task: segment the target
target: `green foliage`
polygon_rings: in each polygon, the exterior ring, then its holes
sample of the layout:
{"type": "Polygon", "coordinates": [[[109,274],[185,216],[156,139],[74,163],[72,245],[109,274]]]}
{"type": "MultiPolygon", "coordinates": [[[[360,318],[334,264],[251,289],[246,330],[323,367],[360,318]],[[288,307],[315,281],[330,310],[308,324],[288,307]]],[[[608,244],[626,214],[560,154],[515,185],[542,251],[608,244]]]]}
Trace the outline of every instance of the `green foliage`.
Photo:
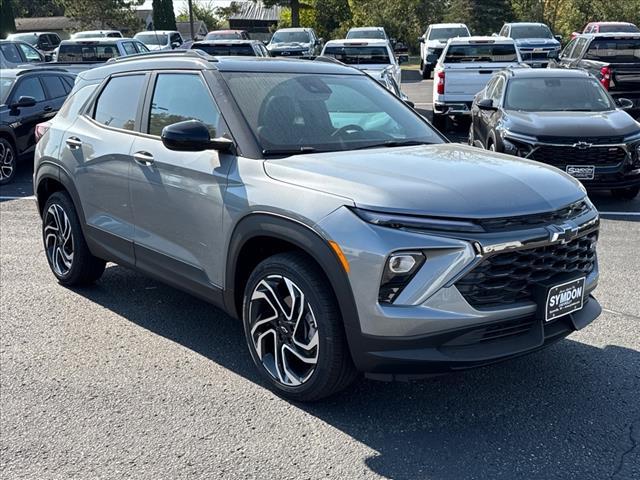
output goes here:
{"type": "Polygon", "coordinates": [[[300,2],[300,0],[262,0],[262,2],[265,7],[280,6],[287,7],[290,11],[290,25],[294,27],[300,26],[300,9],[308,6],[300,2]]]}
{"type": "Polygon", "coordinates": [[[315,23],[314,27],[318,35],[323,38],[327,39],[335,37],[341,24],[347,22],[351,19],[352,15],[348,0],[315,0],[314,4],[315,12],[315,23]]]}
{"type": "MultiPolygon", "coordinates": [[[[299,16],[299,26],[301,27],[316,28],[317,24],[317,10],[308,7],[306,8],[301,8],[299,16]]],[[[281,11],[280,18],[278,24],[279,28],[284,28],[293,27],[292,22],[291,9],[286,7],[281,11]]]]}
{"type": "Polygon", "coordinates": [[[153,12],[153,25],[155,30],[176,30],[176,21],[173,6],[173,0],[153,0],[152,4],[153,12]]]}
{"type": "Polygon", "coordinates": [[[14,1],[14,9],[16,17],[40,17],[59,16],[64,15],[64,7],[56,0],[21,0],[18,2],[14,1]]]}
{"type": "Polygon", "coordinates": [[[80,29],[107,28],[136,32],[141,28],[142,21],[136,16],[132,7],[138,4],[138,0],[60,0],[60,4],[65,8],[65,15],[74,20],[79,24],[80,29]]]}
{"type": "Polygon", "coordinates": [[[445,15],[445,21],[466,23],[472,33],[477,35],[488,34],[499,31],[504,23],[512,20],[512,11],[510,2],[507,0],[452,0],[450,3],[445,15]]]}
{"type": "Polygon", "coordinates": [[[14,12],[13,5],[13,0],[0,0],[0,38],[5,38],[7,35],[16,31],[14,12]]]}
{"type": "MultiPolygon", "coordinates": [[[[205,4],[193,1],[192,8],[194,20],[199,20],[204,22],[208,30],[215,30],[224,28],[224,22],[221,18],[221,12],[211,3],[205,4]]],[[[187,22],[189,21],[189,15],[188,8],[184,8],[178,15],[177,20],[187,22]]]]}

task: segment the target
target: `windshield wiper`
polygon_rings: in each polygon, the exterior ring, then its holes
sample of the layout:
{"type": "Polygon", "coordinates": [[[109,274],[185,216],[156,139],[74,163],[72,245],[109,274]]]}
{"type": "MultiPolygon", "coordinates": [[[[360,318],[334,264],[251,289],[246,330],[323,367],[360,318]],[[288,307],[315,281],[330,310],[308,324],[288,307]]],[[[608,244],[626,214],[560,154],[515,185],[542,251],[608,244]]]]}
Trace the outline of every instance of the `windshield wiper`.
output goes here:
{"type": "Polygon", "coordinates": [[[397,147],[409,146],[426,145],[432,145],[432,142],[411,140],[404,141],[398,140],[388,140],[381,143],[372,144],[360,147],[356,147],[349,150],[358,150],[367,149],[397,147]]]}
{"type": "Polygon", "coordinates": [[[304,146],[303,147],[288,149],[264,149],[261,153],[265,156],[275,156],[294,155],[307,154],[316,152],[316,149],[314,147],[304,146]]]}

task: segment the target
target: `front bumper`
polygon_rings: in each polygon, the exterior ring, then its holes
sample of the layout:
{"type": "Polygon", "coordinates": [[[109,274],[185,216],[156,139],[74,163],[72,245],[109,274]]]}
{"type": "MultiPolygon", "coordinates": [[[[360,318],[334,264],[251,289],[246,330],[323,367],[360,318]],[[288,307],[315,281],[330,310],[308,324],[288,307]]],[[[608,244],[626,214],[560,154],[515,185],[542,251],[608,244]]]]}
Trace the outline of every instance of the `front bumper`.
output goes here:
{"type": "Polygon", "coordinates": [[[368,373],[371,378],[383,380],[406,379],[479,367],[527,354],[545,347],[588,325],[596,319],[601,312],[601,307],[594,297],[590,296],[582,309],[546,324],[542,320],[531,317],[523,317],[506,321],[485,323],[471,327],[457,328],[431,335],[403,338],[383,338],[363,337],[359,343],[354,360],[361,370],[368,373]]]}
{"type": "MultiPolygon", "coordinates": [[[[493,306],[474,308],[455,284],[467,274],[503,245],[522,243],[516,249],[532,249],[549,244],[548,231],[539,228],[496,234],[486,234],[478,240],[451,237],[379,226],[362,221],[344,207],[336,211],[316,225],[326,236],[339,244],[350,265],[349,277],[358,315],[357,321],[344,321],[353,362],[360,371],[379,374],[429,374],[483,365],[532,351],[587,325],[600,314],[600,306],[591,295],[598,283],[597,259],[585,282],[585,305],[581,310],[544,325],[538,314],[539,307],[533,298],[493,306]],[[378,297],[384,266],[390,253],[409,250],[423,252],[427,260],[392,304],[380,303],[378,297]]],[[[597,228],[597,213],[593,210],[579,216],[580,236],[585,235],[597,228]]]]}
{"type": "Polygon", "coordinates": [[[435,102],[433,108],[435,114],[445,115],[450,116],[470,116],[471,110],[472,101],[459,101],[457,102],[435,102]]]}

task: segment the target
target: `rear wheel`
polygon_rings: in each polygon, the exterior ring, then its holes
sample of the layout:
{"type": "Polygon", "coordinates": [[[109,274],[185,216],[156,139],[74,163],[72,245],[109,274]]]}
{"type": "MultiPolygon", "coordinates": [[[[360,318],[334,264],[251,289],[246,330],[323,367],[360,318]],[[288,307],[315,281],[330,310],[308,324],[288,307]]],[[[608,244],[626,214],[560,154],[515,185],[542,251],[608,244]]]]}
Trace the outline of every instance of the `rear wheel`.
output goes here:
{"type": "Polygon", "coordinates": [[[357,376],[348,350],[342,320],[336,301],[326,279],[315,263],[303,254],[294,252],[274,255],[260,263],[252,273],[246,286],[243,305],[243,320],[246,339],[254,363],[272,388],[285,397],[300,401],[314,401],[330,395],[347,387],[357,376]]]}
{"type": "Polygon", "coordinates": [[[430,79],[431,75],[431,68],[429,64],[425,64],[424,60],[421,60],[420,67],[420,71],[423,79],[430,79]]]}
{"type": "Polygon", "coordinates": [[[90,284],[99,279],[105,268],[106,262],[92,255],[86,243],[74,205],[67,193],[60,191],[51,195],[45,205],[43,212],[43,241],[48,262],[53,273],[61,284],[68,286],[90,284]]]}
{"type": "Polygon", "coordinates": [[[4,138],[0,138],[0,186],[11,182],[14,178],[16,173],[17,159],[17,155],[15,149],[11,143],[4,138]]]}
{"type": "Polygon", "coordinates": [[[635,187],[630,187],[626,188],[614,189],[612,191],[613,196],[620,199],[627,200],[631,200],[635,198],[640,192],[640,185],[635,187]]]}
{"type": "Polygon", "coordinates": [[[447,128],[447,116],[439,114],[436,114],[434,111],[433,116],[432,123],[434,127],[440,131],[441,133],[445,133],[447,128]]]}

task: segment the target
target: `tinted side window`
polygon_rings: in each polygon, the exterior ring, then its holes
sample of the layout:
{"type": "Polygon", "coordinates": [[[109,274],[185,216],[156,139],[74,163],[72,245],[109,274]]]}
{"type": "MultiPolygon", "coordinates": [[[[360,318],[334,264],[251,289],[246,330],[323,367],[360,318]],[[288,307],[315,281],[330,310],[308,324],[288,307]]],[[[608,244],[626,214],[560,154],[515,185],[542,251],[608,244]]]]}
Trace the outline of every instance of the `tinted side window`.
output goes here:
{"type": "Polygon", "coordinates": [[[572,57],[570,58],[580,58],[587,43],[587,39],[585,38],[579,38],[576,43],[576,45],[572,53],[572,57]]]}
{"type": "Polygon", "coordinates": [[[127,55],[133,55],[137,53],[138,53],[133,43],[131,42],[124,42],[122,45],[127,55]]]}
{"type": "Polygon", "coordinates": [[[14,100],[18,100],[21,96],[25,96],[32,97],[38,102],[45,100],[45,96],[44,91],[40,82],[37,77],[32,77],[23,79],[19,82],[14,92],[13,97],[14,100]]]}
{"type": "Polygon", "coordinates": [[[53,47],[57,47],[60,44],[61,40],[59,36],[55,34],[49,34],[48,37],[49,37],[49,41],[53,47]]]}
{"type": "Polygon", "coordinates": [[[22,44],[18,44],[28,62],[41,62],[42,59],[38,51],[29,45],[20,43],[22,44]]]}
{"type": "Polygon", "coordinates": [[[7,61],[13,63],[22,63],[23,61],[21,56],[15,44],[0,44],[0,50],[7,61]]]}
{"type": "Polygon", "coordinates": [[[61,77],[60,77],[65,85],[65,88],[68,94],[73,88],[75,80],[73,78],[65,76],[61,77]]]}
{"type": "Polygon", "coordinates": [[[220,114],[211,97],[209,90],[203,82],[199,75],[189,74],[159,74],[157,79],[152,100],[148,129],[148,134],[160,136],[163,127],[182,121],[194,119],[203,122],[208,128],[212,138],[219,136],[218,124],[220,120],[220,114]]]}
{"type": "Polygon", "coordinates": [[[47,75],[41,78],[44,84],[47,91],[48,98],[52,99],[56,98],[63,97],[68,93],[64,86],[61,79],[57,76],[47,75]]]}
{"type": "Polygon", "coordinates": [[[94,118],[96,121],[108,126],[129,130],[134,130],[139,101],[145,81],[145,75],[132,75],[112,78],[101,93],[96,103],[94,118]]]}
{"type": "Polygon", "coordinates": [[[176,43],[183,44],[180,34],[176,33],[172,34],[171,35],[171,43],[178,42],[176,43]]]}

